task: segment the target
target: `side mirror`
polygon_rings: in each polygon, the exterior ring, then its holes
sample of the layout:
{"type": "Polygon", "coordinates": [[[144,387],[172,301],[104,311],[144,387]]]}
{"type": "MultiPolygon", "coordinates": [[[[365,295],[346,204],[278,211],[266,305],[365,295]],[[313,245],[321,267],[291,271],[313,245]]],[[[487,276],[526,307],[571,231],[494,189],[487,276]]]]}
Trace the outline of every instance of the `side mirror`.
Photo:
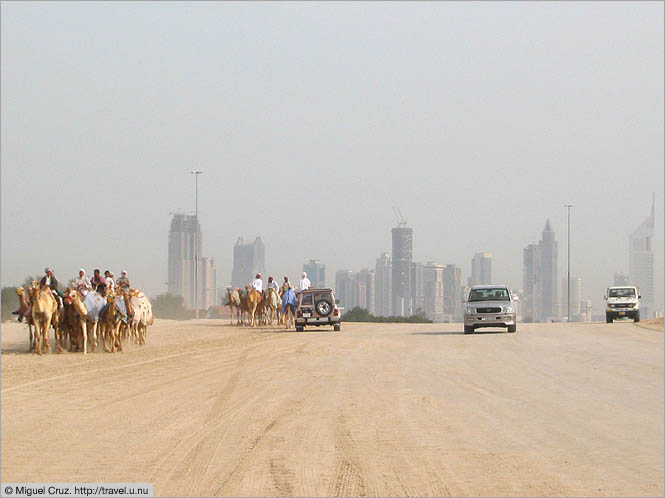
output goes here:
{"type": "Polygon", "coordinates": [[[607,295],[605,295],[604,298],[606,301],[608,299],[607,295]]]}
{"type": "Polygon", "coordinates": [[[513,299],[513,301],[519,301],[519,296],[514,296],[513,299]]]}
{"type": "Polygon", "coordinates": [[[640,295],[638,295],[638,299],[641,299],[643,297],[640,295]]]}
{"type": "Polygon", "coordinates": [[[335,304],[340,304],[340,300],[339,299],[335,299],[335,304]]]}

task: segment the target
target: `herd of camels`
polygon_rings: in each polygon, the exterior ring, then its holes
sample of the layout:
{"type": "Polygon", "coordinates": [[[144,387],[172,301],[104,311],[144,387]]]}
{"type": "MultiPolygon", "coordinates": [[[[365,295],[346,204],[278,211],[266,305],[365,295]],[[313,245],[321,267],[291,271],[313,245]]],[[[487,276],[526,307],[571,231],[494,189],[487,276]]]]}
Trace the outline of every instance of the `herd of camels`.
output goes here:
{"type": "Polygon", "coordinates": [[[256,289],[250,286],[246,286],[244,290],[237,288],[227,287],[227,304],[231,310],[231,322],[233,323],[235,313],[238,325],[243,325],[247,324],[253,328],[256,324],[273,326],[274,321],[277,320],[277,325],[284,325],[287,329],[295,326],[295,322],[294,311],[292,307],[286,306],[282,314],[281,309],[282,300],[279,291],[273,288],[268,288],[261,293],[256,289]]]}
{"type": "Polygon", "coordinates": [[[49,328],[54,329],[57,352],[61,353],[66,351],[87,353],[89,341],[93,353],[97,346],[98,334],[103,343],[104,351],[111,352],[122,351],[122,341],[131,337],[137,344],[146,344],[147,327],[153,324],[152,307],[147,297],[137,289],[116,289],[103,296],[93,290],[83,293],[74,289],[66,288],[63,294],[63,305],[60,309],[49,285],[41,287],[38,282],[34,281],[27,288],[19,287],[16,292],[20,300],[20,312],[25,317],[29,330],[29,350],[39,355],[50,352],[49,328]]]}

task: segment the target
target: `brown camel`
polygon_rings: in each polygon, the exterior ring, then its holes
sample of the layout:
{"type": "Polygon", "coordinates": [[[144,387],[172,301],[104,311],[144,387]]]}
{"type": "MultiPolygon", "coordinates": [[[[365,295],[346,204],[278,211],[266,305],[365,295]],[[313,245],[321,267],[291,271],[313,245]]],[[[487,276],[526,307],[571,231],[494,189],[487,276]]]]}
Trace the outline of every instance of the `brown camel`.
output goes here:
{"type": "MultiPolygon", "coordinates": [[[[64,301],[65,305],[64,312],[66,327],[69,333],[70,343],[70,351],[77,350],[87,354],[88,332],[88,313],[79,293],[75,290],[66,288],[64,301]]],[[[94,350],[96,346],[96,331],[92,331],[93,335],[92,345],[94,350]]]]}
{"type": "Polygon", "coordinates": [[[23,287],[18,287],[16,290],[16,294],[18,295],[20,303],[19,311],[22,317],[24,318],[29,330],[29,352],[32,352],[34,347],[34,341],[35,331],[33,330],[34,324],[31,307],[32,305],[28,296],[28,294],[23,287]]]}
{"type": "Polygon", "coordinates": [[[40,289],[38,284],[34,285],[30,288],[30,293],[32,300],[32,317],[35,324],[35,333],[34,350],[38,355],[42,355],[42,347],[48,352],[50,351],[49,336],[49,330],[54,320],[55,320],[54,328],[57,327],[58,311],[58,305],[49,286],[45,286],[40,289]]]}
{"type": "Polygon", "coordinates": [[[275,318],[277,318],[278,326],[280,322],[280,308],[281,304],[278,292],[273,288],[268,288],[265,293],[264,304],[266,319],[270,326],[272,326],[275,318]]]}
{"type": "Polygon", "coordinates": [[[104,316],[100,318],[104,344],[104,350],[108,352],[115,352],[117,347],[117,351],[122,351],[122,345],[119,331],[121,320],[120,312],[116,308],[116,303],[117,295],[113,292],[108,292],[107,297],[106,295],[107,307],[104,316]],[[111,345],[111,350],[107,349],[107,337],[110,341],[111,345]]]}
{"type": "Polygon", "coordinates": [[[257,308],[262,299],[261,293],[256,289],[250,286],[246,286],[247,294],[247,305],[250,321],[250,327],[256,327],[256,316],[257,308]]]}

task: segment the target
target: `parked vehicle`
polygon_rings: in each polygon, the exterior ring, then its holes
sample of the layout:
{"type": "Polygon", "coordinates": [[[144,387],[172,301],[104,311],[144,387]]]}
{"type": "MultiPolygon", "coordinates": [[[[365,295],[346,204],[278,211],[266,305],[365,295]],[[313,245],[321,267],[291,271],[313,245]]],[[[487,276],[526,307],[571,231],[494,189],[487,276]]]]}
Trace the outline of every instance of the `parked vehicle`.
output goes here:
{"type": "Polygon", "coordinates": [[[607,302],[606,315],[606,323],[613,323],[614,319],[623,318],[632,318],[635,323],[640,321],[639,301],[641,297],[639,294],[639,288],[632,286],[615,286],[608,288],[605,297],[607,302]]]}
{"type": "Polygon", "coordinates": [[[508,332],[512,333],[516,332],[516,311],[514,302],[518,300],[518,296],[512,296],[509,288],[505,285],[480,285],[471,287],[466,303],[464,313],[464,334],[472,334],[476,328],[487,327],[505,327],[508,332]]]}
{"type": "Polygon", "coordinates": [[[335,298],[333,291],[330,289],[309,289],[301,292],[298,296],[298,304],[296,312],[295,323],[296,331],[303,331],[305,326],[313,326],[332,325],[335,331],[341,331],[341,314],[338,306],[339,300],[335,298]]]}

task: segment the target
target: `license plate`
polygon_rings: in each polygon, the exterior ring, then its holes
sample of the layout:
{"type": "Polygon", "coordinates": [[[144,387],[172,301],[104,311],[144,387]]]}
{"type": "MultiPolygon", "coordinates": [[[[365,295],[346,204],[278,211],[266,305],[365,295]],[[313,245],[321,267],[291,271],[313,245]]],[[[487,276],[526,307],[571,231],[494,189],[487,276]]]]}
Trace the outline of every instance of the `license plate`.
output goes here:
{"type": "Polygon", "coordinates": [[[620,317],[621,316],[625,314],[625,312],[620,312],[618,313],[620,317]]]}
{"type": "Polygon", "coordinates": [[[311,317],[311,314],[309,313],[303,313],[303,315],[302,316],[306,318],[311,317]]]}

